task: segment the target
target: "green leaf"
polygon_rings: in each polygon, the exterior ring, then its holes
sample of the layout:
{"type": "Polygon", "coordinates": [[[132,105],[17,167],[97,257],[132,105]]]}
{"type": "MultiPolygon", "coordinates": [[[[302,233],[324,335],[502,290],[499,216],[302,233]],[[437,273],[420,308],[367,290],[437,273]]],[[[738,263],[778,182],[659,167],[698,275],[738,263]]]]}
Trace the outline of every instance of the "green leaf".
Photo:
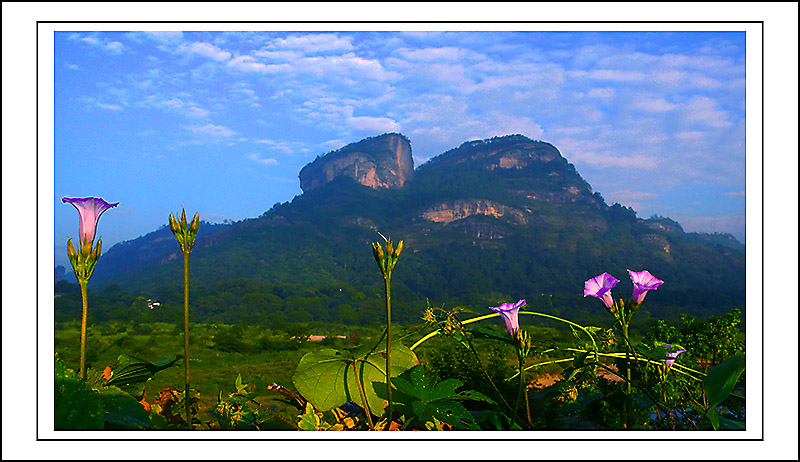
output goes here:
{"type": "Polygon", "coordinates": [[[643,343],[637,344],[635,348],[636,352],[647,358],[651,360],[658,361],[662,361],[667,358],[666,354],[672,352],[673,349],[661,346],[660,342],[655,342],[658,343],[654,346],[647,345],[643,343]]]}
{"type": "Polygon", "coordinates": [[[55,365],[54,410],[54,429],[59,430],[83,430],[102,429],[104,425],[104,414],[103,407],[99,393],[93,390],[72,371],[56,356],[55,365]]]}
{"type": "Polygon", "coordinates": [[[712,426],[712,427],[715,431],[719,429],[719,415],[715,407],[710,407],[707,412],[706,414],[709,419],[710,419],[712,426]]]}
{"type": "Polygon", "coordinates": [[[105,413],[104,412],[105,429],[143,429],[152,427],[149,414],[135,398],[126,392],[116,387],[110,387],[101,390],[99,394],[105,413]]]}
{"type": "Polygon", "coordinates": [[[746,363],[744,353],[729,358],[711,369],[703,380],[703,385],[710,408],[714,408],[725,400],[729,396],[740,376],[744,372],[746,363]]]}
{"type": "Polygon", "coordinates": [[[719,416],[719,427],[725,430],[745,430],[747,425],[743,422],[719,416]]]}
{"type": "MultiPolygon", "coordinates": [[[[381,415],[388,402],[378,395],[382,386],[385,395],[385,348],[366,348],[355,354],[346,354],[334,349],[325,349],[302,356],[292,380],[297,390],[319,410],[326,411],[350,401],[360,406],[365,407],[360,394],[356,374],[361,381],[370,410],[373,414],[381,415]]],[[[391,377],[398,376],[418,363],[416,356],[409,348],[398,342],[391,346],[391,377]]]]}
{"type": "Polygon", "coordinates": [[[480,430],[474,418],[466,408],[460,403],[456,401],[437,401],[433,403],[425,404],[426,412],[440,421],[451,425],[455,428],[464,428],[472,430],[480,430]]]}
{"type": "Polygon", "coordinates": [[[491,404],[497,404],[496,402],[487,396],[477,391],[473,390],[467,390],[458,393],[460,399],[465,400],[478,401],[482,401],[491,404]]]}
{"type": "Polygon", "coordinates": [[[459,401],[464,400],[474,400],[495,403],[490,399],[481,393],[471,390],[458,393],[457,389],[464,383],[456,379],[449,379],[438,383],[434,374],[427,373],[422,365],[418,365],[392,381],[399,393],[395,397],[395,401],[398,405],[398,412],[406,417],[406,421],[411,422],[414,418],[421,426],[430,423],[435,424],[437,420],[451,425],[456,428],[479,429],[474,417],[459,401]]]}
{"type": "Polygon", "coordinates": [[[115,386],[132,395],[138,397],[142,395],[145,382],[149,380],[158,372],[174,365],[183,356],[178,356],[165,360],[153,363],[125,354],[121,354],[112,368],[112,377],[104,384],[107,386],[115,386]]]}
{"type": "Polygon", "coordinates": [[[314,408],[311,403],[307,403],[305,411],[300,417],[298,424],[299,430],[308,431],[316,431],[320,425],[320,421],[319,417],[315,412],[314,408]]]}
{"type": "Polygon", "coordinates": [[[510,430],[523,430],[518,424],[512,422],[511,418],[504,414],[497,411],[481,411],[475,413],[475,419],[480,428],[486,430],[495,430],[499,431],[510,430]]]}

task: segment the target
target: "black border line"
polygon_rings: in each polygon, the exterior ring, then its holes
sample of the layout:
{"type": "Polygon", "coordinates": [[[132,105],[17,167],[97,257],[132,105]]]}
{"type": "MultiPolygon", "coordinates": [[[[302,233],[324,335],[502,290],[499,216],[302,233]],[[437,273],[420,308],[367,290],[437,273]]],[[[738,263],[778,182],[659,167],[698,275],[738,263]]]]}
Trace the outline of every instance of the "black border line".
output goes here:
{"type": "MultiPolygon", "coordinates": [[[[500,442],[569,441],[608,443],[623,441],[640,442],[669,442],[673,441],[692,442],[741,442],[764,441],[765,401],[763,368],[765,327],[764,318],[764,291],[761,292],[761,323],[762,339],[761,400],[762,404],[761,427],[761,438],[644,438],[640,439],[626,438],[475,438],[467,436],[461,438],[296,438],[117,438],[39,438],[39,338],[38,334],[39,316],[39,245],[36,246],[36,287],[37,291],[36,316],[36,378],[37,388],[36,411],[36,441],[60,442],[65,441],[106,441],[123,442],[152,441],[177,442],[259,442],[272,441],[293,442],[297,441],[330,442],[439,442],[495,441],[500,442]]],[[[761,24],[761,157],[762,163],[761,238],[762,288],[764,287],[764,180],[764,53],[765,49],[764,32],[764,21],[560,21],[136,21],[62,21],[36,20],[36,27],[36,152],[36,202],[37,206],[36,227],[38,236],[39,222],[39,24],[521,24],[704,24],[761,24]]],[[[628,430],[620,434],[641,433],[653,433],[649,430],[628,430]]],[[[567,430],[567,432],[607,432],[612,430],[567,430]]],[[[274,431],[269,434],[279,434],[283,431],[274,431]]],[[[537,430],[525,433],[537,433],[537,430]]]]}

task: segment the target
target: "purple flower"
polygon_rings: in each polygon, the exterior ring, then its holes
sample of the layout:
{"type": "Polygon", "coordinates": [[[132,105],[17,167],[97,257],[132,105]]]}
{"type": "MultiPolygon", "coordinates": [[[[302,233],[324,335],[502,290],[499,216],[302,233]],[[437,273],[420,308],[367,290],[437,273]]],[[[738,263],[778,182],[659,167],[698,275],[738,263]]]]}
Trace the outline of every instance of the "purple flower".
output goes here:
{"type": "Polygon", "coordinates": [[[525,301],[524,299],[514,303],[505,303],[497,307],[490,307],[490,309],[500,314],[504,321],[510,335],[514,336],[519,329],[518,312],[521,307],[525,305],[525,301]]]}
{"type": "Polygon", "coordinates": [[[611,294],[611,290],[619,281],[611,275],[607,273],[603,273],[595,277],[586,281],[585,284],[584,297],[589,296],[593,296],[601,299],[607,309],[612,311],[614,302],[611,294]]]}
{"type": "Polygon", "coordinates": [[[633,303],[638,305],[642,303],[647,292],[652,289],[658,289],[656,288],[665,282],[656,278],[646,270],[639,272],[628,271],[634,285],[634,289],[632,299],[633,303]]]}
{"type": "MultiPolygon", "coordinates": [[[[669,370],[675,362],[675,358],[682,353],[686,352],[686,350],[680,349],[671,353],[667,353],[666,356],[672,359],[666,359],[664,362],[666,369],[669,370]]],[[[674,346],[666,344],[660,345],[667,348],[675,348],[674,346]]]]}
{"type": "Polygon", "coordinates": [[[110,208],[115,207],[120,203],[108,203],[102,199],[93,197],[81,198],[69,198],[63,197],[62,202],[72,204],[77,210],[79,214],[79,234],[81,245],[87,242],[94,242],[97,224],[101,214],[110,208]]]}

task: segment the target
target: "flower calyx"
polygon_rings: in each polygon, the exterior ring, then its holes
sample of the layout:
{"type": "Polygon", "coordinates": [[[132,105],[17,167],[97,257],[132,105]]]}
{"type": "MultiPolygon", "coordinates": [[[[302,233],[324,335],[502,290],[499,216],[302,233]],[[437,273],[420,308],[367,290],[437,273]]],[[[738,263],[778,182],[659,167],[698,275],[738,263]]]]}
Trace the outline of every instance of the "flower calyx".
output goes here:
{"type": "Polygon", "coordinates": [[[394,246],[390,238],[385,237],[379,233],[384,240],[384,243],[376,242],[372,242],[373,255],[379,267],[384,278],[388,280],[391,276],[391,273],[399,258],[402,252],[404,243],[401,239],[396,248],[394,246]]]}
{"type": "Polygon", "coordinates": [[[192,251],[199,228],[199,214],[196,213],[191,223],[188,223],[186,218],[185,209],[182,208],[182,212],[180,217],[180,221],[170,213],[169,220],[169,227],[179,244],[183,253],[188,255],[192,251]]]}

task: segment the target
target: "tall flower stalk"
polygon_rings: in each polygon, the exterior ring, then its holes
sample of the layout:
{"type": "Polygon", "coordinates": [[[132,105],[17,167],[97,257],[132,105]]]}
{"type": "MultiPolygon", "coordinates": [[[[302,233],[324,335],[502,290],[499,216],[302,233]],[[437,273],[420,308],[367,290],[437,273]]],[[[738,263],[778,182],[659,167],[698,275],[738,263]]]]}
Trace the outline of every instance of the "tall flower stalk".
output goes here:
{"type": "Polygon", "coordinates": [[[188,305],[189,256],[192,250],[199,227],[199,215],[196,213],[191,223],[187,223],[185,211],[182,207],[181,218],[179,222],[171,213],[169,217],[169,226],[179,244],[182,251],[183,259],[184,289],[184,337],[185,357],[184,361],[185,367],[185,388],[184,395],[186,422],[188,428],[192,428],[190,391],[189,354],[189,303],[188,305]]]}
{"type": "Polygon", "coordinates": [[[531,425],[531,419],[527,396],[525,379],[524,378],[524,361],[530,350],[531,346],[531,342],[530,338],[526,332],[519,329],[519,322],[518,317],[520,308],[526,305],[526,301],[524,299],[514,303],[504,303],[497,307],[490,307],[491,310],[500,314],[503,320],[516,348],[518,363],[519,374],[518,385],[518,392],[512,416],[512,421],[516,421],[520,404],[524,393],[528,420],[528,424],[531,425]]]}
{"type": "Polygon", "coordinates": [[[391,374],[390,348],[391,334],[391,280],[392,272],[401,253],[403,248],[403,241],[399,242],[395,249],[390,238],[385,237],[381,234],[384,241],[383,245],[377,241],[372,243],[374,257],[379,266],[384,280],[386,308],[386,366],[385,370],[387,389],[387,422],[384,428],[388,430],[391,428],[392,417],[391,374]]]}
{"type": "Polygon", "coordinates": [[[100,216],[109,208],[116,207],[119,203],[108,203],[102,199],[93,197],[81,198],[68,198],[64,197],[61,202],[69,203],[75,207],[79,215],[79,239],[80,243],[78,251],[74,248],[71,237],[67,242],[67,253],[76,278],[80,286],[82,301],[82,311],[81,330],[80,361],[79,378],[86,378],[86,334],[88,306],[88,283],[97,262],[101,254],[102,241],[99,237],[96,246],[94,240],[100,216]]]}
{"type": "Polygon", "coordinates": [[[633,404],[631,366],[633,357],[638,365],[638,357],[630,341],[629,328],[632,317],[642,304],[645,296],[649,290],[657,289],[664,281],[656,278],[646,270],[635,272],[627,270],[634,286],[632,297],[626,302],[622,299],[617,303],[611,295],[611,290],[619,281],[608,273],[603,273],[585,282],[584,297],[593,296],[600,299],[609,313],[613,315],[619,324],[622,332],[622,336],[626,346],[626,386],[625,413],[626,417],[625,428],[630,429],[634,426],[633,411],[633,404]]]}

